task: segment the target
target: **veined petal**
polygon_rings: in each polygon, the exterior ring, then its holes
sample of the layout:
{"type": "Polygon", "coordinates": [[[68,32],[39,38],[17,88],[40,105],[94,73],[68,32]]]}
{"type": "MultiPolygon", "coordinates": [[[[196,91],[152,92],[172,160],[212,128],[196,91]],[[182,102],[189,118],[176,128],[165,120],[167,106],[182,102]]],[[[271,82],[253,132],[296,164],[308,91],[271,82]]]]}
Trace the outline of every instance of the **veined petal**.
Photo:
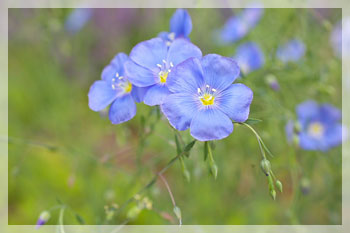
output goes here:
{"type": "Polygon", "coordinates": [[[161,106],[162,113],[168,118],[169,122],[175,129],[180,130],[185,130],[189,128],[192,119],[198,109],[194,98],[192,95],[184,93],[178,93],[169,95],[165,98],[164,102],[161,106]]]}
{"type": "Polygon", "coordinates": [[[146,93],[149,88],[147,87],[139,87],[133,86],[132,89],[131,94],[136,102],[141,103],[139,102],[143,102],[145,93],[146,93]]]}
{"type": "Polygon", "coordinates": [[[129,56],[131,60],[132,60],[137,64],[141,66],[152,70],[156,68],[157,68],[157,64],[162,64],[162,60],[166,59],[167,55],[167,46],[164,40],[160,38],[154,38],[149,40],[141,42],[134,47],[131,51],[129,56]]]}
{"type": "Polygon", "coordinates": [[[109,110],[109,117],[110,121],[114,124],[119,124],[127,121],[131,119],[135,116],[136,112],[136,105],[131,95],[129,94],[117,99],[112,103],[112,104],[109,110]]]}
{"type": "Polygon", "coordinates": [[[185,92],[191,94],[197,93],[198,88],[204,85],[203,75],[203,71],[199,59],[195,58],[190,58],[185,61],[177,65],[169,74],[167,81],[167,85],[170,91],[176,93],[180,93],[185,92]]]}
{"type": "Polygon", "coordinates": [[[229,117],[219,110],[209,108],[198,112],[193,118],[191,122],[190,128],[190,132],[193,137],[200,141],[220,140],[228,136],[232,133],[233,129],[233,124],[229,117]]]}
{"type": "Polygon", "coordinates": [[[174,66],[184,61],[189,58],[194,57],[199,58],[203,55],[202,54],[201,50],[196,46],[187,40],[185,39],[175,39],[171,44],[169,48],[167,60],[168,62],[172,62],[174,66]]]}
{"type": "Polygon", "coordinates": [[[94,111],[99,111],[104,109],[105,108],[115,100],[117,96],[117,94],[116,90],[113,90],[111,86],[108,82],[100,80],[99,81],[95,81],[91,87],[90,88],[88,96],[89,100],[89,107],[94,111]]]}
{"type": "Polygon", "coordinates": [[[175,33],[176,37],[188,37],[191,32],[192,28],[192,23],[191,18],[187,11],[183,9],[177,9],[175,13],[173,15],[170,21],[170,30],[175,33]]]}
{"type": "Polygon", "coordinates": [[[208,54],[201,59],[201,63],[202,65],[205,84],[211,86],[209,87],[214,88],[219,91],[223,90],[230,86],[235,80],[239,75],[240,70],[237,64],[233,59],[214,54],[208,54]]]}
{"type": "Polygon", "coordinates": [[[144,99],[144,103],[147,105],[151,106],[158,105],[162,104],[164,100],[167,96],[171,94],[171,93],[166,85],[163,85],[157,84],[150,87],[149,88],[145,94],[144,99]]]}
{"type": "Polygon", "coordinates": [[[116,67],[110,64],[106,66],[103,70],[101,74],[101,79],[109,83],[111,83],[113,78],[116,78],[116,75],[118,71],[117,71],[116,67]]]}
{"type": "Polygon", "coordinates": [[[101,79],[106,81],[110,83],[113,78],[117,78],[116,77],[117,72],[119,77],[124,75],[124,63],[128,60],[128,56],[124,53],[119,53],[112,59],[111,63],[104,68],[101,75],[101,79]]]}
{"type": "Polygon", "coordinates": [[[136,63],[130,60],[126,61],[124,66],[125,68],[125,72],[127,77],[132,84],[139,87],[145,87],[153,85],[157,83],[159,79],[156,73],[153,72],[153,71],[136,64],[136,63]]]}
{"type": "Polygon", "coordinates": [[[216,98],[218,108],[233,120],[239,122],[243,122],[247,120],[249,115],[250,105],[252,101],[253,97],[253,93],[251,89],[243,84],[237,83],[239,84],[233,84],[228,88],[221,92],[216,98]]]}
{"type": "Polygon", "coordinates": [[[124,67],[123,67],[125,62],[128,60],[128,55],[124,53],[119,53],[112,59],[111,63],[118,71],[120,75],[123,75],[124,71],[124,67]]]}

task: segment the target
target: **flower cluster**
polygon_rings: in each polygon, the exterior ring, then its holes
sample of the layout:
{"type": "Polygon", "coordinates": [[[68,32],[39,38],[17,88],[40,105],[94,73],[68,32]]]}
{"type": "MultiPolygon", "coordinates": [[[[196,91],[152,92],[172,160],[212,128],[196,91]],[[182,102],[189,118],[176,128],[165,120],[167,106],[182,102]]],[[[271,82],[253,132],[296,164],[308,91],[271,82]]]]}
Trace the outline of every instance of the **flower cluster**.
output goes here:
{"type": "MultiPolygon", "coordinates": [[[[233,130],[233,122],[243,122],[248,119],[249,111],[253,96],[253,92],[244,84],[232,84],[239,76],[240,70],[234,59],[214,54],[203,56],[201,50],[188,39],[192,26],[191,19],[187,11],[180,9],[175,12],[170,22],[170,32],[161,32],[159,37],[144,41],[136,45],[131,51],[129,57],[122,53],[117,54],[110,64],[104,68],[101,76],[102,80],[96,81],[91,87],[89,93],[89,107],[95,111],[100,111],[111,105],[109,109],[109,118],[113,124],[118,124],[132,119],[136,113],[136,106],[135,101],[151,106],[158,106],[174,128],[178,130],[185,130],[189,128],[192,136],[196,139],[202,141],[217,140],[227,137],[233,130]]],[[[255,21],[252,13],[246,12],[244,18],[251,24],[255,21]]]]}
{"type": "Polygon", "coordinates": [[[297,121],[289,121],[286,126],[287,141],[295,143],[305,150],[315,150],[326,151],[333,147],[341,144],[343,139],[345,136],[343,132],[344,128],[340,123],[341,117],[341,111],[329,104],[324,104],[320,105],[313,101],[309,100],[304,102],[297,106],[296,110],[297,114],[297,121]]]}

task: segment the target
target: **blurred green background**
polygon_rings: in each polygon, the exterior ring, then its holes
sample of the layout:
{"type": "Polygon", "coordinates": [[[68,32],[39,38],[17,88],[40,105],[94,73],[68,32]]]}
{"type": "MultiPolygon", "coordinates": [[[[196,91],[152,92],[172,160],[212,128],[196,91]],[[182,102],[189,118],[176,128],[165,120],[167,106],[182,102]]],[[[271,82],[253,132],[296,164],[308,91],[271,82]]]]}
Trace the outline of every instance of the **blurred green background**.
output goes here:
{"type": "MultiPolygon", "coordinates": [[[[144,150],[140,150],[142,129],[141,118],[147,118],[145,131],[149,130],[149,123],[156,121],[156,116],[147,105],[139,104],[136,117],[129,122],[119,125],[112,125],[104,113],[100,114],[89,110],[87,95],[90,85],[99,78],[102,70],[118,52],[129,53],[133,46],[139,42],[155,37],[159,32],[169,30],[169,20],[175,9],[93,9],[91,18],[81,30],[71,34],[64,28],[65,20],[73,9],[9,9],[9,224],[35,224],[41,211],[52,209],[49,224],[57,224],[59,210],[55,207],[61,202],[69,207],[64,216],[64,224],[177,224],[170,198],[164,184],[159,180],[143,194],[152,202],[152,209],[144,209],[132,219],[126,220],[137,204],[132,202],[120,211],[112,211],[131,197],[153,177],[176,153],[173,131],[164,118],[155,123],[155,130],[145,141],[144,150]],[[138,151],[142,160],[137,162],[138,151]]],[[[269,195],[266,178],[259,166],[261,157],[256,139],[248,129],[237,125],[232,135],[216,143],[214,155],[219,171],[217,181],[209,174],[207,162],[203,161],[203,143],[196,143],[189,158],[185,162],[191,174],[191,181],[187,182],[183,177],[179,161],[164,174],[170,186],[177,204],[181,209],[184,224],[341,224],[341,147],[334,148],[326,153],[302,151],[288,144],[285,135],[284,128],[288,119],[293,118],[295,106],[308,99],[330,103],[341,108],[341,61],[334,54],[329,42],[332,27],[341,19],[341,9],[266,9],[261,20],[249,34],[237,43],[221,47],[214,42],[213,33],[232,15],[241,9],[189,9],[193,24],[190,40],[202,49],[203,54],[216,53],[226,56],[233,56],[237,46],[249,40],[257,42],[265,52],[266,66],[240,80],[251,88],[254,94],[250,117],[264,120],[254,126],[275,156],[270,159],[274,172],[284,185],[284,190],[274,202],[269,195]],[[282,65],[273,59],[277,46],[293,37],[301,39],[307,46],[306,56],[297,64],[282,65]],[[265,77],[270,74],[275,75],[282,89],[278,92],[274,91],[267,85],[265,77]]],[[[191,140],[189,131],[181,132],[186,142],[191,140]]]]}

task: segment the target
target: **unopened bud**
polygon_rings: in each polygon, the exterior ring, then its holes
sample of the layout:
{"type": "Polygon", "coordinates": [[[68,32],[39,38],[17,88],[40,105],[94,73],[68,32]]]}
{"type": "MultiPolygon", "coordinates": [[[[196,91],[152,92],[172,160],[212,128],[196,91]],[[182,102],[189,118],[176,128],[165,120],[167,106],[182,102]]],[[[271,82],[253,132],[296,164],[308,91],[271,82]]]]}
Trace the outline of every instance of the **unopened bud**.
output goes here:
{"type": "Polygon", "coordinates": [[[274,190],[270,190],[270,194],[274,201],[276,198],[276,191],[274,190]]]}
{"type": "Polygon", "coordinates": [[[283,189],[283,186],[281,181],[277,180],[275,184],[276,184],[277,189],[282,193],[283,189]]]}
{"type": "Polygon", "coordinates": [[[182,224],[182,220],[181,209],[177,206],[175,206],[173,210],[173,211],[178,219],[180,224],[181,226],[182,224]]]}
{"type": "Polygon", "coordinates": [[[265,159],[263,159],[260,164],[262,170],[266,176],[268,176],[271,169],[271,165],[269,160],[265,159]]]}
{"type": "Polygon", "coordinates": [[[217,177],[218,172],[218,168],[215,162],[211,162],[210,165],[210,169],[211,173],[214,177],[215,180],[217,177]]]}

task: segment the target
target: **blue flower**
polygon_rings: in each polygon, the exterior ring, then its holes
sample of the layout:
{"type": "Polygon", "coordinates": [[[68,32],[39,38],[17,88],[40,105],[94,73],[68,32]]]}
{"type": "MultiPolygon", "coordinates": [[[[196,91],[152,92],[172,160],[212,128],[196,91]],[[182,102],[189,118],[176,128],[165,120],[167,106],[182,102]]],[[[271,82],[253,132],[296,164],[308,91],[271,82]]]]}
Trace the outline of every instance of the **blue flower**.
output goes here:
{"type": "Polygon", "coordinates": [[[76,8],[78,9],[74,9],[73,11],[68,17],[65,22],[65,28],[68,32],[73,34],[77,32],[84,27],[84,26],[90,19],[92,15],[92,9],[88,8],[76,8]]]}
{"type": "Polygon", "coordinates": [[[48,211],[45,211],[41,212],[41,213],[37,221],[36,225],[36,229],[38,229],[43,225],[47,223],[51,216],[50,212],[48,211]]]}
{"type": "Polygon", "coordinates": [[[225,24],[219,33],[220,35],[220,40],[224,43],[230,43],[235,42],[241,39],[257,24],[261,17],[263,13],[264,9],[262,8],[246,8],[236,16],[231,17],[225,24]]]}
{"type": "Polygon", "coordinates": [[[292,62],[296,62],[303,57],[305,53],[305,49],[306,49],[304,44],[301,40],[295,39],[291,39],[293,40],[290,40],[286,43],[280,46],[279,47],[277,50],[276,55],[278,59],[284,63],[292,62]]]}
{"type": "Polygon", "coordinates": [[[109,111],[109,119],[114,124],[122,123],[131,119],[136,115],[136,106],[135,101],[140,102],[142,101],[144,93],[144,89],[133,86],[128,79],[124,72],[124,63],[128,60],[128,56],[123,53],[118,53],[113,59],[110,64],[105,67],[101,75],[102,80],[95,81],[91,87],[88,95],[89,101],[89,107],[94,111],[101,111],[111,104],[109,111]]]}
{"type": "Polygon", "coordinates": [[[246,42],[238,47],[236,53],[236,54],[233,58],[238,64],[238,65],[243,73],[247,74],[262,67],[265,63],[264,59],[264,55],[261,49],[256,43],[252,42],[246,42]]]}
{"type": "Polygon", "coordinates": [[[298,142],[300,147],[305,150],[315,150],[326,151],[342,143],[343,136],[342,134],[344,130],[340,122],[341,118],[341,111],[329,104],[325,104],[319,105],[315,102],[310,100],[304,102],[297,106],[296,110],[298,119],[296,123],[288,122],[286,129],[287,137],[288,141],[292,140],[294,136],[298,136],[298,142]]]}
{"type": "Polygon", "coordinates": [[[178,65],[169,75],[168,86],[172,94],[168,95],[160,108],[169,121],[172,126],[178,130],[185,130],[189,128],[192,136],[198,140],[202,141],[217,140],[225,138],[233,132],[233,125],[232,120],[239,122],[243,122],[247,120],[250,106],[253,96],[251,89],[242,84],[232,84],[239,75],[239,67],[233,59],[224,57],[214,54],[209,54],[200,59],[196,58],[191,58],[178,65]]]}
{"type": "Polygon", "coordinates": [[[188,38],[192,30],[192,22],[191,18],[189,14],[186,10],[182,9],[177,9],[175,13],[173,15],[170,21],[170,32],[162,32],[158,34],[158,36],[168,42],[172,42],[174,39],[179,38],[188,38]]]}
{"type": "Polygon", "coordinates": [[[152,106],[162,104],[165,97],[171,93],[168,88],[167,80],[168,76],[176,65],[191,57],[201,57],[202,53],[201,50],[186,39],[175,39],[168,47],[165,41],[159,38],[154,38],[137,44],[132,50],[130,54],[130,60],[125,63],[125,68],[127,76],[132,84],[139,87],[148,87],[143,100],[145,104],[152,106]]]}

